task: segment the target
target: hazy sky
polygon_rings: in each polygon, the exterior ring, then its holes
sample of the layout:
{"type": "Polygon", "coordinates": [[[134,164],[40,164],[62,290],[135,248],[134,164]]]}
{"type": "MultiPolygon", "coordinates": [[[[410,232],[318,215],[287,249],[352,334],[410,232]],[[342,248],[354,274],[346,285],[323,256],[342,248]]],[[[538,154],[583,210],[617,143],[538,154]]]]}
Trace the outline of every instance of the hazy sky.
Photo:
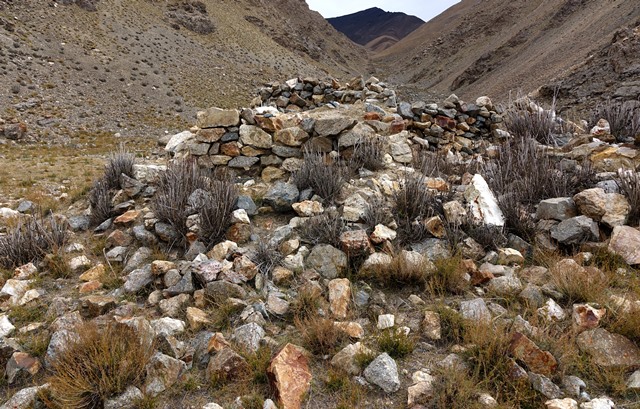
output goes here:
{"type": "Polygon", "coordinates": [[[350,14],[373,7],[378,7],[387,11],[398,11],[417,16],[427,21],[436,16],[460,0],[306,0],[310,8],[321,13],[325,18],[334,17],[350,14]]]}

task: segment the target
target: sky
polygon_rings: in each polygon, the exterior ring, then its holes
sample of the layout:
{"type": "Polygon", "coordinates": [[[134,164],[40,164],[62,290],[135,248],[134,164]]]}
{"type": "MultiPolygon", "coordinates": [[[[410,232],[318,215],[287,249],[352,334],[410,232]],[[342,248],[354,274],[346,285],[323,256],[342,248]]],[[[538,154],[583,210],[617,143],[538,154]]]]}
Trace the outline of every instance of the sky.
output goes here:
{"type": "Polygon", "coordinates": [[[319,12],[326,18],[335,17],[350,14],[370,8],[377,7],[387,11],[398,11],[417,16],[427,21],[436,16],[451,6],[457,3],[460,0],[306,0],[311,9],[319,12]]]}

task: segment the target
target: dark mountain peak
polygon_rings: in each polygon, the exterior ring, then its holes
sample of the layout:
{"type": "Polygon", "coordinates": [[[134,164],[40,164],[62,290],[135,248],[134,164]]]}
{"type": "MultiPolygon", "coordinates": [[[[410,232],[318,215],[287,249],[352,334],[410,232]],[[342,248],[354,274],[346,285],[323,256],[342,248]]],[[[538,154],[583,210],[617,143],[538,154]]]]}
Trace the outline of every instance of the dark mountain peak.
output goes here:
{"type": "Polygon", "coordinates": [[[342,32],[353,41],[362,45],[366,45],[371,42],[382,37],[394,40],[387,44],[393,44],[406,36],[422,25],[424,21],[417,17],[408,15],[401,12],[388,12],[378,7],[374,7],[348,15],[327,19],[337,30],[342,32]]]}

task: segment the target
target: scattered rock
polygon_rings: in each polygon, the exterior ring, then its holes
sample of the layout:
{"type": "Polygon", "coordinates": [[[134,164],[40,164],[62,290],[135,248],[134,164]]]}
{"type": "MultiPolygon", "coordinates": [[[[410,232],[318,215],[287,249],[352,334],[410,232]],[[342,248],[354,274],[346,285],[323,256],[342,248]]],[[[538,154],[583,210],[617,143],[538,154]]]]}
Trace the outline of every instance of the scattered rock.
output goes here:
{"type": "Polygon", "coordinates": [[[387,393],[394,393],[398,391],[400,387],[400,382],[396,362],[386,353],[382,353],[371,362],[364,371],[364,375],[367,380],[380,388],[387,393]]]}

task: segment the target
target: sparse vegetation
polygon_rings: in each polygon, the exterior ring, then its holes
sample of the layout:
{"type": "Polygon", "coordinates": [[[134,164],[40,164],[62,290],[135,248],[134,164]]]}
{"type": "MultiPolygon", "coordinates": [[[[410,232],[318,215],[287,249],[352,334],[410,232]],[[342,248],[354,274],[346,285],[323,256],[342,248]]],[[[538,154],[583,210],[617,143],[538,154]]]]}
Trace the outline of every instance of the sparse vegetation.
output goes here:
{"type": "Polygon", "coordinates": [[[274,268],[280,266],[285,257],[276,247],[265,240],[261,240],[257,242],[252,260],[258,267],[261,273],[268,277],[274,268]]]}
{"type": "Polygon", "coordinates": [[[40,261],[48,253],[61,248],[67,241],[68,237],[66,224],[51,216],[45,218],[37,214],[31,217],[21,218],[13,228],[5,235],[0,237],[0,266],[8,269],[17,267],[27,263],[40,261]]]}
{"type": "Polygon", "coordinates": [[[593,126],[601,119],[605,119],[609,123],[610,129],[610,133],[619,141],[623,141],[628,138],[636,138],[640,133],[640,106],[635,101],[629,102],[617,101],[609,99],[596,107],[592,114],[591,122],[593,126]]]}
{"type": "MultiPolygon", "coordinates": [[[[618,184],[622,192],[627,198],[631,207],[628,218],[628,224],[632,226],[637,226],[640,222],[640,173],[635,172],[628,170],[624,170],[620,169],[618,172],[618,184]]],[[[640,129],[638,131],[640,134],[640,129]]],[[[639,114],[640,116],[640,109],[639,114]]]]}
{"type": "Polygon", "coordinates": [[[554,97],[550,110],[546,110],[534,104],[530,104],[529,98],[520,98],[515,102],[510,104],[506,111],[505,122],[508,130],[516,139],[525,140],[531,138],[539,142],[548,145],[555,145],[554,132],[556,125],[556,117],[555,108],[556,102],[554,97]]]}
{"type": "Polygon", "coordinates": [[[209,181],[208,195],[207,198],[198,210],[200,217],[200,231],[199,236],[208,248],[212,247],[224,238],[225,234],[231,223],[231,214],[234,208],[237,198],[237,192],[233,183],[229,175],[217,173],[214,179],[209,181]]]}
{"type": "Polygon", "coordinates": [[[374,268],[360,271],[359,275],[364,278],[369,279],[387,288],[402,288],[406,286],[417,286],[423,288],[429,280],[429,276],[432,272],[432,264],[425,259],[419,262],[402,253],[393,256],[391,263],[386,266],[378,266],[374,268]]]}
{"type": "Polygon", "coordinates": [[[313,316],[301,319],[297,318],[293,320],[302,338],[303,346],[311,351],[312,353],[321,355],[330,354],[336,352],[341,345],[346,339],[346,335],[333,324],[333,320],[318,316],[313,316]]]}
{"type": "Polygon", "coordinates": [[[434,263],[436,268],[431,274],[427,276],[427,289],[432,295],[440,297],[449,294],[460,294],[469,288],[470,284],[464,279],[460,255],[455,255],[454,257],[437,259],[434,263]]]}
{"type": "Polygon", "coordinates": [[[133,178],[134,174],[135,155],[125,149],[122,144],[117,151],[110,154],[108,161],[105,167],[103,179],[109,189],[122,189],[120,177],[122,173],[129,177],[133,178]]]}
{"type": "Polygon", "coordinates": [[[90,217],[92,225],[98,225],[113,216],[114,212],[112,202],[112,193],[109,188],[108,183],[104,177],[95,181],[89,192],[89,200],[91,212],[90,217]]]}
{"type": "Polygon", "coordinates": [[[389,328],[391,329],[384,330],[378,337],[378,346],[380,350],[387,353],[392,357],[398,359],[403,358],[413,352],[415,345],[415,340],[402,329],[389,328]]]}
{"type": "Polygon", "coordinates": [[[299,232],[301,239],[305,242],[313,245],[320,244],[329,244],[335,247],[339,247],[340,243],[340,235],[345,231],[346,226],[344,221],[337,211],[329,211],[320,215],[311,217],[300,227],[299,232]]]}
{"type": "Polygon", "coordinates": [[[357,169],[364,167],[365,168],[372,171],[377,171],[383,169],[385,165],[384,158],[386,146],[383,137],[376,137],[359,139],[354,146],[353,154],[351,158],[350,164],[352,168],[357,169]]]}
{"type": "Polygon", "coordinates": [[[499,150],[499,160],[489,162],[483,166],[482,172],[490,187],[497,196],[498,203],[504,214],[509,231],[527,240],[532,240],[535,233],[535,224],[530,216],[534,206],[544,199],[559,197],[571,196],[580,188],[587,188],[593,178],[593,170],[588,162],[584,163],[571,172],[561,169],[557,163],[542,150],[530,139],[523,138],[513,140],[502,145],[499,150]]]}
{"type": "Polygon", "coordinates": [[[302,165],[300,169],[293,173],[293,182],[300,191],[311,188],[313,192],[329,203],[332,203],[340,191],[347,179],[349,173],[347,167],[340,163],[340,161],[328,155],[312,149],[306,149],[304,152],[304,157],[302,165]]]}
{"type": "Polygon", "coordinates": [[[386,200],[383,197],[375,196],[367,202],[363,219],[370,231],[373,231],[378,224],[386,225],[390,224],[393,220],[390,207],[386,200]]]}
{"type": "Polygon", "coordinates": [[[443,214],[442,206],[443,202],[443,197],[427,188],[424,175],[415,173],[404,174],[399,190],[394,193],[394,204],[392,211],[396,218],[398,226],[397,232],[400,243],[405,244],[413,242],[419,242],[430,235],[424,224],[424,220],[437,214],[443,214]]]}
{"type": "Polygon", "coordinates": [[[77,336],[70,336],[64,349],[57,353],[51,364],[52,375],[47,379],[50,385],[50,404],[54,407],[81,409],[99,407],[108,399],[122,392],[131,385],[140,385],[143,379],[145,368],[153,349],[148,347],[148,340],[141,339],[134,329],[122,324],[109,323],[103,328],[94,323],[85,323],[77,328],[77,336]]]}

